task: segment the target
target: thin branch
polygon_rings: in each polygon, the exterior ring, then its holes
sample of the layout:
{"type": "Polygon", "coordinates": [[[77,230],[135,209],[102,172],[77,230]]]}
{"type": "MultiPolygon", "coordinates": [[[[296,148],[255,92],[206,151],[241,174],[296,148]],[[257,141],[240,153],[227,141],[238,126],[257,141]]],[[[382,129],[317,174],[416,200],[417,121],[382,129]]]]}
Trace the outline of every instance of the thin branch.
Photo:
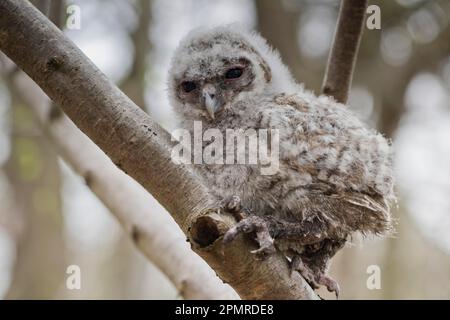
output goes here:
{"type": "Polygon", "coordinates": [[[171,141],[171,136],[138,107],[115,86],[85,57],[83,53],[37,10],[26,1],[20,0],[1,0],[0,5],[0,48],[23,70],[35,81],[56,104],[60,106],[73,122],[105,152],[116,165],[136,180],[164,206],[191,241],[192,247],[217,273],[222,279],[230,284],[242,298],[267,299],[318,299],[313,291],[297,272],[290,276],[287,259],[279,253],[261,261],[249,252],[256,245],[246,237],[240,237],[222,251],[221,245],[221,236],[234,221],[226,214],[216,214],[213,219],[201,218],[206,215],[210,215],[216,204],[209,194],[206,187],[198,181],[186,166],[178,165],[171,161],[171,151],[176,142],[171,141]],[[191,229],[217,230],[209,239],[208,245],[197,243],[190,233],[191,229]]]}
{"type": "Polygon", "coordinates": [[[145,190],[115,166],[96,145],[78,130],[75,126],[64,114],[55,112],[52,108],[56,108],[50,102],[40,88],[22,73],[15,76],[13,83],[22,94],[22,98],[31,109],[38,119],[44,132],[62,157],[79,175],[83,177],[89,187],[119,221],[140,250],[168,277],[185,299],[235,299],[239,297],[229,286],[223,284],[205,262],[196,255],[189,247],[182,232],[174,222],[145,190]]]}
{"type": "Polygon", "coordinates": [[[358,51],[364,27],[365,15],[368,0],[342,0],[339,13],[337,25],[331,50],[329,56],[322,89],[323,93],[334,97],[336,101],[346,104],[350,89],[358,51]]]}
{"type": "Polygon", "coordinates": [[[50,21],[52,21],[58,28],[63,29],[65,8],[65,0],[51,0],[49,11],[47,16],[49,17],[50,21]]]}
{"type": "Polygon", "coordinates": [[[50,11],[51,3],[54,0],[31,0],[31,3],[45,15],[48,16],[50,11]]]}
{"type": "Polygon", "coordinates": [[[135,8],[138,14],[138,25],[134,31],[130,35],[134,48],[133,63],[127,76],[121,81],[120,88],[133,102],[145,111],[147,111],[145,100],[146,81],[145,76],[148,70],[148,56],[151,49],[151,43],[149,37],[149,27],[151,23],[151,18],[152,14],[151,9],[152,0],[140,0],[135,3],[135,8]]]}

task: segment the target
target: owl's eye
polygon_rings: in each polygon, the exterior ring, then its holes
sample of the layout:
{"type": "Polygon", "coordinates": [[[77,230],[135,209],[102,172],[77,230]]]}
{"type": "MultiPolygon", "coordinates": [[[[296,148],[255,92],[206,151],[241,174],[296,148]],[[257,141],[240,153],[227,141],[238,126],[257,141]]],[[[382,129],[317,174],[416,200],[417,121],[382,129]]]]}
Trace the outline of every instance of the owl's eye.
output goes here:
{"type": "Polygon", "coordinates": [[[236,68],[232,68],[227,71],[225,75],[226,79],[236,79],[242,76],[243,72],[243,68],[238,67],[236,68]]]}
{"type": "Polygon", "coordinates": [[[184,92],[188,93],[196,89],[197,87],[196,83],[191,81],[184,81],[181,85],[184,92]]]}

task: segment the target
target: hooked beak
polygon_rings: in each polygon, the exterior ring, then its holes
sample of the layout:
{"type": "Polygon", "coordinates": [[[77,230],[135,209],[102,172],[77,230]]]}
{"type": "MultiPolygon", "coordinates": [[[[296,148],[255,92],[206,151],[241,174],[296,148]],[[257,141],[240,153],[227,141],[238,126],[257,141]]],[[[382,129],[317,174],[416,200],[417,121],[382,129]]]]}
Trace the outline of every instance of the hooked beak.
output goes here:
{"type": "Polygon", "coordinates": [[[204,106],[210,117],[214,120],[215,118],[215,113],[220,109],[221,105],[215,91],[215,88],[211,86],[205,86],[205,87],[202,92],[202,98],[204,106]]]}
{"type": "Polygon", "coordinates": [[[212,119],[214,120],[215,118],[215,113],[219,108],[219,104],[216,98],[217,97],[212,96],[212,98],[208,93],[204,98],[204,104],[207,111],[211,118],[212,119]]]}

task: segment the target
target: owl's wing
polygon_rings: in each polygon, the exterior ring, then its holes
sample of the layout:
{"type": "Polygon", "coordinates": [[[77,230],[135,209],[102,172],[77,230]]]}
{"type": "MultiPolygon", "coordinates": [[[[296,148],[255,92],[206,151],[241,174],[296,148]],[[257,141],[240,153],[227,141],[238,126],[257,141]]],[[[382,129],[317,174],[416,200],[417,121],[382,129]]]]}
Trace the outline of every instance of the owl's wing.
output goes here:
{"type": "Polygon", "coordinates": [[[387,201],[393,199],[391,157],[389,145],[382,136],[366,129],[362,123],[343,106],[325,98],[318,98],[309,100],[297,95],[289,96],[283,95],[275,98],[276,108],[270,115],[268,122],[269,127],[280,127],[280,153],[282,162],[293,174],[292,180],[303,179],[303,192],[298,194],[299,206],[294,205],[295,198],[288,199],[291,208],[301,210],[302,219],[318,219],[328,223],[331,230],[344,233],[359,231],[364,233],[387,234],[393,229],[387,201]]]}
{"type": "Polygon", "coordinates": [[[295,195],[295,191],[289,199],[285,199],[290,203],[290,210],[293,215],[301,218],[307,221],[317,221],[323,224],[323,228],[330,238],[345,238],[347,235],[357,231],[366,234],[384,235],[393,233],[393,222],[390,213],[389,205],[383,196],[374,193],[370,195],[363,193],[350,191],[340,192],[336,192],[333,187],[322,183],[317,183],[307,186],[309,192],[295,195]],[[294,213],[298,210],[298,214],[294,213]]]}
{"type": "MultiPolygon", "coordinates": [[[[353,232],[358,231],[364,234],[372,233],[377,235],[390,234],[393,232],[393,226],[388,204],[386,202],[382,197],[375,197],[360,193],[346,193],[342,194],[339,194],[327,196],[322,201],[327,202],[332,209],[330,212],[334,217],[337,220],[347,227],[349,232],[353,232]]],[[[319,205],[318,208],[320,212],[323,207],[319,205]]]]}

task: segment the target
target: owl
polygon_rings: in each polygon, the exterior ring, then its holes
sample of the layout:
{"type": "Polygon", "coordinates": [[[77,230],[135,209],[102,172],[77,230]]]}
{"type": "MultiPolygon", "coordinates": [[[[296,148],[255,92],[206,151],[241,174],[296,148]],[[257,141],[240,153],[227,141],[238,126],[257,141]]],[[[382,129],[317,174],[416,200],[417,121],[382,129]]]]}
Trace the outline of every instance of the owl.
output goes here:
{"type": "MultiPolygon", "coordinates": [[[[388,235],[393,231],[390,206],[395,198],[393,190],[392,152],[390,143],[380,134],[368,128],[344,105],[327,96],[316,96],[295,81],[279,56],[260,35],[235,25],[192,30],[180,43],[171,61],[168,80],[169,99],[177,117],[179,127],[195,134],[195,124],[201,124],[202,133],[214,128],[226,136],[227,130],[269,130],[278,134],[278,169],[272,174],[261,174],[261,163],[195,163],[192,169],[225,210],[235,214],[236,224],[225,235],[222,241],[228,245],[239,234],[248,233],[260,244],[255,253],[262,257],[278,249],[289,259],[292,272],[299,271],[313,288],[323,285],[330,291],[339,293],[338,283],[327,275],[330,259],[355,234],[388,235]]],[[[236,151],[236,145],[223,144],[224,154],[236,151]]],[[[202,148],[206,149],[211,142],[203,141],[202,148]]]]}

